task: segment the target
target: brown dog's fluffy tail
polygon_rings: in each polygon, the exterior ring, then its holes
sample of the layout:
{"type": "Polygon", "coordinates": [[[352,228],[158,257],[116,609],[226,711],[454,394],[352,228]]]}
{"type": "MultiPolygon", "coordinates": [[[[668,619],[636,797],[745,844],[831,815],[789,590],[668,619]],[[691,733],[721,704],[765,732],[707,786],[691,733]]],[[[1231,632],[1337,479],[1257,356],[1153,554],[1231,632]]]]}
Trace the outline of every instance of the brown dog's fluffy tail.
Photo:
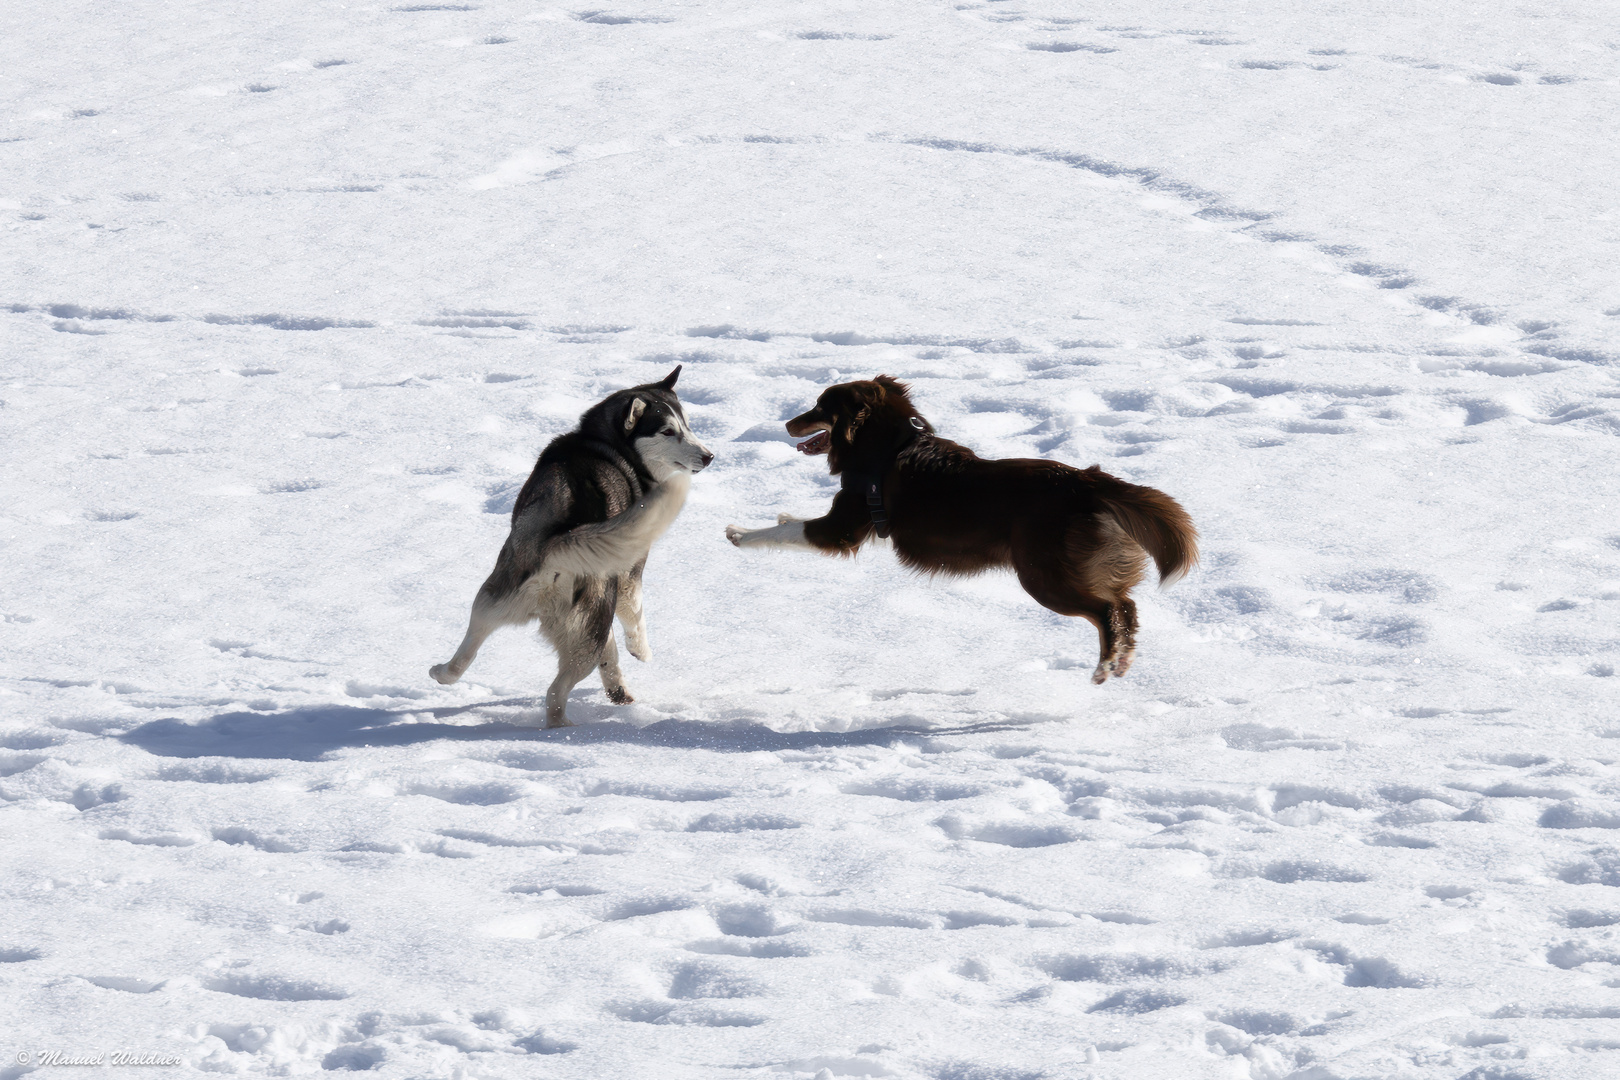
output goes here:
{"type": "Polygon", "coordinates": [[[1198,561],[1197,532],[1188,514],[1176,500],[1158,490],[1108,478],[1112,481],[1099,494],[1107,510],[1127,535],[1153,558],[1159,572],[1161,588],[1166,588],[1185,576],[1198,561]]]}

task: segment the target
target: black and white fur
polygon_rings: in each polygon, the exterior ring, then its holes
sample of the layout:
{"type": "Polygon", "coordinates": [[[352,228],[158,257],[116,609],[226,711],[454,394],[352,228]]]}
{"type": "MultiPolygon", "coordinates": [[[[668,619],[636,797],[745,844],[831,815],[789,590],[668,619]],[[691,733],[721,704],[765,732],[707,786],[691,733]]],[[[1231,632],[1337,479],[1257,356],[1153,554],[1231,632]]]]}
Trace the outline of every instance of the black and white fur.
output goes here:
{"type": "Polygon", "coordinates": [[[628,651],[642,661],[650,659],[642,603],[641,578],[651,544],[672,524],[686,498],[691,476],[711,463],[714,455],[693,435],[673,388],[682,367],[678,366],[662,381],[616,392],[584,413],[576,430],[557,437],[542,452],[513,509],[511,530],[493,570],[476,595],[466,635],[452,658],[429,672],[440,684],[453,684],[464,674],[489,634],[502,625],[522,625],[535,618],[558,655],[560,668],[546,695],[547,727],[567,726],[566,700],[574,685],[599,668],[608,698],[620,705],[634,700],[625,686],[612,633],[614,613],[622,624],[628,651]]]}

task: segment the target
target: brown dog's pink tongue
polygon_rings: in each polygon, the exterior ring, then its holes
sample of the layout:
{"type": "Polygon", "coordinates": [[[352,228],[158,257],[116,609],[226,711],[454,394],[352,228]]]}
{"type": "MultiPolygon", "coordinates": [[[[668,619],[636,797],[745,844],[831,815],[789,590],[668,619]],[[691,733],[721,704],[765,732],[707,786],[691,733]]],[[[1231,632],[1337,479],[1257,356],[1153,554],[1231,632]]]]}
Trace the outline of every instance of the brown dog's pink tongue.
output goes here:
{"type": "Polygon", "coordinates": [[[797,445],[799,451],[808,455],[820,455],[828,453],[830,449],[830,434],[826,431],[820,431],[804,442],[797,445]]]}

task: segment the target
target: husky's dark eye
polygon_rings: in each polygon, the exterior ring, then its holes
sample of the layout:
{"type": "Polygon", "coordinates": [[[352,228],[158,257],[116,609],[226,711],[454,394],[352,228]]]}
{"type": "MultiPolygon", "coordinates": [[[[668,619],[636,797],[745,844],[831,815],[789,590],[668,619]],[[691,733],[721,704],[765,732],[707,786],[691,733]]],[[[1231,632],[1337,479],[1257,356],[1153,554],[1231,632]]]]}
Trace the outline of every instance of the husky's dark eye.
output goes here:
{"type": "Polygon", "coordinates": [[[677,435],[676,429],[670,428],[666,428],[659,434],[672,437],[677,435]]]}

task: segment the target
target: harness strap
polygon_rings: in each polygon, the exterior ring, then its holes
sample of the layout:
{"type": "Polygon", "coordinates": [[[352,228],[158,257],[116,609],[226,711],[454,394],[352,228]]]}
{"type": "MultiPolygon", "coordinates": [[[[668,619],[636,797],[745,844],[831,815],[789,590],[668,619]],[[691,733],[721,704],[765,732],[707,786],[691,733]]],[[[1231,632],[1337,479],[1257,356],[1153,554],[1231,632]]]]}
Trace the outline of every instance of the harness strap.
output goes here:
{"type": "MultiPolygon", "coordinates": [[[[842,488],[858,487],[864,497],[873,527],[879,538],[885,539],[889,538],[891,526],[885,510],[882,484],[883,474],[857,473],[845,471],[840,476],[842,488]]],[[[919,417],[911,417],[909,430],[903,430],[897,441],[896,455],[927,431],[919,417]]]]}
{"type": "Polygon", "coordinates": [[[863,478],[863,486],[865,498],[872,523],[879,537],[885,539],[889,537],[890,525],[884,509],[881,478],[863,478]]]}

